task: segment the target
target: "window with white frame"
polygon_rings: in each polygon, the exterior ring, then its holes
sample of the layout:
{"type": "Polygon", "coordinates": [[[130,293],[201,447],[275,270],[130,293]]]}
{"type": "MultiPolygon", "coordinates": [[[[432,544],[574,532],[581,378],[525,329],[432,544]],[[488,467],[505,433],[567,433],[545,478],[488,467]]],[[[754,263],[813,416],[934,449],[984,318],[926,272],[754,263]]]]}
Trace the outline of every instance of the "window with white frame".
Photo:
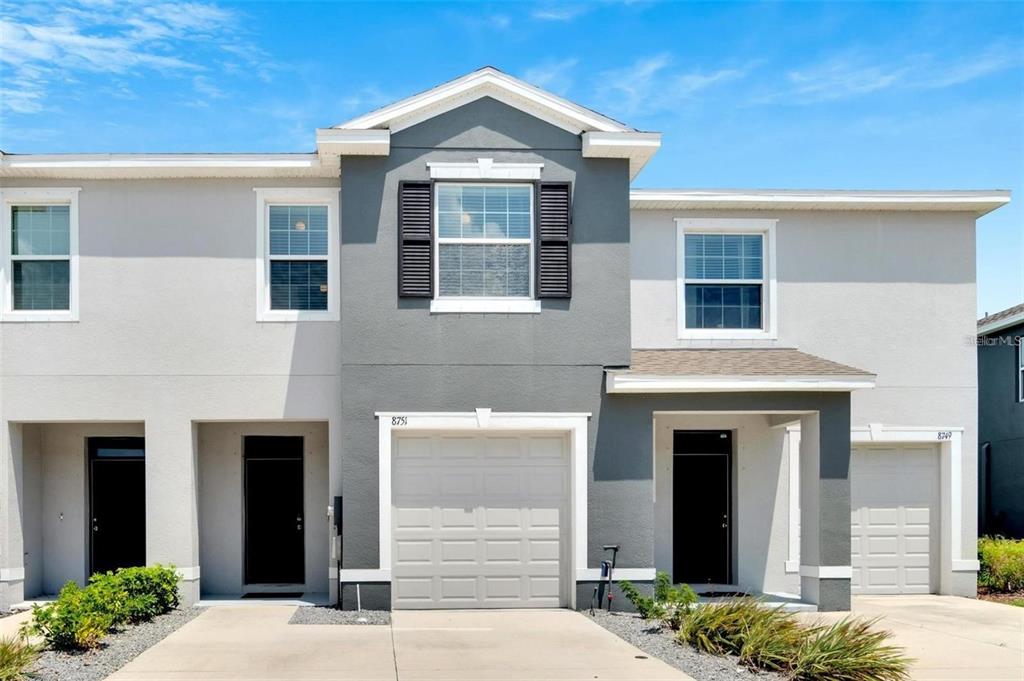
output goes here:
{"type": "Polygon", "coordinates": [[[774,220],[746,219],[732,220],[716,218],[677,220],[679,245],[678,264],[679,338],[747,338],[770,337],[774,336],[774,220]]]}
{"type": "Polygon", "coordinates": [[[2,319],[12,321],[74,321],[77,317],[77,235],[78,229],[77,188],[59,188],[3,190],[3,211],[2,267],[4,288],[2,319]]]}
{"type": "Polygon", "coordinates": [[[475,298],[530,299],[533,295],[533,188],[532,184],[460,183],[436,183],[435,188],[437,249],[436,288],[438,298],[475,298]]]}
{"type": "Polygon", "coordinates": [[[259,303],[258,318],[264,321],[328,320],[338,318],[337,267],[335,263],[338,234],[337,217],[337,189],[311,189],[257,190],[259,216],[259,303]]]}
{"type": "Polygon", "coordinates": [[[1018,369],[1017,373],[1018,393],[1018,402],[1024,402],[1024,336],[1019,336],[1017,339],[1017,359],[1018,369]]]}

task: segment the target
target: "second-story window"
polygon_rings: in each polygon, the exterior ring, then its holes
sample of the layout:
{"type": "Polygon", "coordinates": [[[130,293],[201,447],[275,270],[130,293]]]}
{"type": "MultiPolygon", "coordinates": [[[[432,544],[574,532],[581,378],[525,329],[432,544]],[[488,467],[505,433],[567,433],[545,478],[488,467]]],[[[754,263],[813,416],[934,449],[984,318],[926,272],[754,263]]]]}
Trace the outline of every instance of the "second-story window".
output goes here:
{"type": "Polygon", "coordinates": [[[337,188],[297,188],[293,189],[257,189],[258,223],[258,305],[257,316],[260,321],[323,321],[339,319],[339,304],[337,254],[339,240],[337,188]]]}
{"type": "Polygon", "coordinates": [[[11,321],[74,321],[77,317],[77,188],[16,189],[3,190],[3,256],[0,262],[5,287],[2,318],[11,321]]]}
{"type": "Polygon", "coordinates": [[[677,222],[679,251],[678,256],[678,329],[680,339],[755,339],[774,338],[776,313],[774,266],[774,239],[775,219],[679,218],[677,222]]]}
{"type": "Polygon", "coordinates": [[[437,290],[439,298],[533,298],[533,272],[533,186],[528,184],[460,184],[438,183],[436,189],[437,259],[437,290]]]}

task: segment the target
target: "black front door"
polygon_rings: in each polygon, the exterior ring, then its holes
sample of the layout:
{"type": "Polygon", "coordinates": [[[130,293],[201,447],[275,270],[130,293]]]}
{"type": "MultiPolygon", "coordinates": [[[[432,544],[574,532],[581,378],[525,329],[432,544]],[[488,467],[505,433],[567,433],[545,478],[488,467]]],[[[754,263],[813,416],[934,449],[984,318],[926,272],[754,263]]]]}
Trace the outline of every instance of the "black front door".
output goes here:
{"type": "Polygon", "coordinates": [[[304,571],[303,437],[246,436],[244,440],[245,518],[245,584],[300,584],[305,582],[304,571]]]}
{"type": "Polygon", "coordinates": [[[112,571],[120,568],[146,565],[144,437],[118,437],[114,438],[88,438],[90,501],[90,573],[112,571]]]}
{"type": "Polygon", "coordinates": [[[731,487],[732,434],[728,431],[675,431],[674,436],[673,497],[673,549],[674,557],[673,578],[674,582],[730,584],[731,515],[730,511],[731,487]]]}

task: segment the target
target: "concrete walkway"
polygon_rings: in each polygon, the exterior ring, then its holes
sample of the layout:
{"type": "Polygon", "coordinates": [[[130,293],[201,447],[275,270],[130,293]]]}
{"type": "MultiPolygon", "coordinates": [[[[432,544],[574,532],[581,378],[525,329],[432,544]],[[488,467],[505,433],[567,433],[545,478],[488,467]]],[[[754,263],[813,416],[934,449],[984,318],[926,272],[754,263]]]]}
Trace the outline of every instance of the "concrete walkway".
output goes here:
{"type": "MultiPolygon", "coordinates": [[[[946,596],[862,596],[853,598],[854,615],[871,618],[882,617],[878,625],[893,632],[895,643],[906,648],[910,656],[916,659],[912,672],[913,681],[945,681],[953,679],[967,681],[1024,681],[1024,608],[977,600],[946,596]]],[[[842,612],[817,615],[801,615],[801,619],[835,621],[842,618],[842,612]]]]}
{"type": "Polygon", "coordinates": [[[464,611],[396,612],[391,626],[288,625],[294,607],[276,606],[223,606],[211,608],[108,678],[114,681],[155,681],[244,679],[254,681],[277,679],[311,681],[324,679],[474,681],[549,680],[593,681],[666,680],[692,681],[690,677],[636,649],[582,615],[568,610],[528,611],[464,611]]]}
{"type": "Polygon", "coordinates": [[[32,615],[31,609],[0,618],[0,638],[15,638],[19,637],[21,628],[23,624],[31,619],[32,615]]]}

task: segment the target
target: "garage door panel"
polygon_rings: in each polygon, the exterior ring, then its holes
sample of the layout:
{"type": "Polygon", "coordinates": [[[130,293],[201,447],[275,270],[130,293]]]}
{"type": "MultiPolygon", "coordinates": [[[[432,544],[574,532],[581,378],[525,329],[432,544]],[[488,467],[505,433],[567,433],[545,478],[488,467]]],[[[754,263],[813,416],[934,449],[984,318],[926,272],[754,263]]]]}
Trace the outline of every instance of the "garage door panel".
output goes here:
{"type": "Polygon", "coordinates": [[[493,437],[458,437],[438,436],[414,439],[413,456],[405,457],[405,438],[397,437],[394,445],[393,560],[394,606],[399,608],[558,607],[567,601],[563,576],[569,490],[568,455],[564,437],[502,435],[493,437]]]}
{"type": "Polygon", "coordinates": [[[851,466],[851,560],[853,568],[852,589],[854,593],[896,594],[901,593],[929,593],[934,586],[937,555],[939,484],[938,448],[925,446],[903,447],[858,447],[853,450],[851,466]]]}

